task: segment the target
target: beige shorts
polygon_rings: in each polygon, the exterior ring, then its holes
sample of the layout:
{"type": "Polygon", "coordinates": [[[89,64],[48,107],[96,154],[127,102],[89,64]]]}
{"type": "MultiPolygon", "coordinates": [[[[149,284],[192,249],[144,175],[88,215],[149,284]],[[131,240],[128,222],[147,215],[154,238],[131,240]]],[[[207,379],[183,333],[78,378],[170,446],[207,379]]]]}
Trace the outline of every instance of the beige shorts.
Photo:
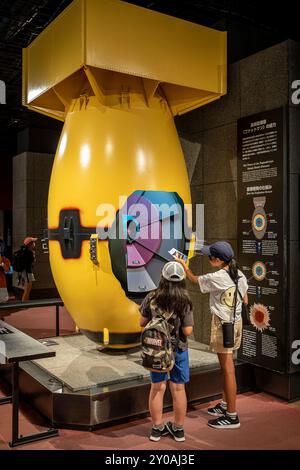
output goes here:
{"type": "Polygon", "coordinates": [[[224,348],[223,343],[223,338],[222,321],[217,315],[213,314],[212,316],[211,333],[210,347],[213,352],[218,353],[231,353],[235,350],[239,349],[241,344],[242,334],[242,319],[235,322],[234,331],[235,335],[234,340],[234,348],[224,348]]]}

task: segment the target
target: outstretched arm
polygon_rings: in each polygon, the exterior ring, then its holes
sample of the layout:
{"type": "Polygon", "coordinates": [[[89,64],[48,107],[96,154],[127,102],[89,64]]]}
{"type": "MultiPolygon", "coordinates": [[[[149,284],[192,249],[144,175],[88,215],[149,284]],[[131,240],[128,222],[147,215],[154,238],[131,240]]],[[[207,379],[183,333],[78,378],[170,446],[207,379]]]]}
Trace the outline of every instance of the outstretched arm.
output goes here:
{"type": "Polygon", "coordinates": [[[198,283],[198,277],[200,276],[196,276],[188,267],[184,260],[176,257],[175,260],[180,263],[183,267],[186,273],[187,278],[192,282],[194,283],[198,283]]]}

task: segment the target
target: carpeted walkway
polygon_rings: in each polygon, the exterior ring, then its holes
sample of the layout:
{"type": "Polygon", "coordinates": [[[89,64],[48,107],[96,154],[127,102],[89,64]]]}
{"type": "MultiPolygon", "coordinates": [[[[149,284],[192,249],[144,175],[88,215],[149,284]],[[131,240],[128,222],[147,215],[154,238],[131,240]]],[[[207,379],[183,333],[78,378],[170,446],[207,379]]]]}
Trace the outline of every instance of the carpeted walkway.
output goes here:
{"type": "MultiPolygon", "coordinates": [[[[238,396],[238,409],[242,425],[239,430],[216,430],[208,427],[206,409],[209,404],[203,404],[189,408],[185,426],[186,436],[186,443],[176,443],[171,437],[167,436],[157,443],[153,443],[148,440],[148,435],[151,424],[149,419],[138,420],[99,430],[93,433],[81,431],[60,430],[60,436],[47,440],[21,446],[15,449],[76,450],[98,449],[111,450],[120,449],[135,450],[200,449],[213,450],[222,449],[242,450],[247,449],[270,450],[280,449],[285,450],[300,449],[300,403],[288,404],[266,394],[249,393],[238,396]]],[[[30,335],[36,338],[52,337],[55,333],[55,309],[48,307],[39,310],[33,309],[11,315],[6,321],[30,335]]],[[[40,416],[29,407],[23,405],[20,417],[20,433],[25,435],[35,432],[45,424],[40,416]]],[[[11,437],[11,405],[0,405],[0,450],[9,450],[8,442],[11,437]]],[[[61,308],[61,334],[69,334],[75,331],[75,326],[65,309],[61,308]]],[[[172,418],[172,413],[166,413],[165,420],[172,418]]],[[[0,390],[0,396],[4,395],[0,390]]]]}
{"type": "MultiPolygon", "coordinates": [[[[177,443],[169,436],[163,437],[161,441],[157,443],[150,442],[147,438],[150,426],[150,419],[138,420],[99,430],[93,433],[80,431],[60,430],[60,436],[48,440],[22,446],[15,449],[31,450],[35,449],[60,450],[91,450],[95,449],[114,450],[176,450],[196,450],[221,450],[225,449],[238,450],[252,449],[263,450],[273,450],[278,449],[287,450],[300,449],[300,408],[296,405],[289,405],[265,394],[248,393],[238,396],[238,408],[242,424],[239,430],[217,430],[210,428],[206,425],[208,417],[206,413],[207,404],[193,407],[188,410],[185,427],[186,437],[185,443],[177,443]]],[[[1,405],[0,410],[0,450],[9,450],[8,442],[10,438],[11,414],[10,405],[1,405]]],[[[36,431],[41,423],[41,418],[26,406],[22,411],[20,422],[20,432],[26,434],[36,431]]],[[[172,413],[165,413],[165,421],[172,417],[172,413]]]]}

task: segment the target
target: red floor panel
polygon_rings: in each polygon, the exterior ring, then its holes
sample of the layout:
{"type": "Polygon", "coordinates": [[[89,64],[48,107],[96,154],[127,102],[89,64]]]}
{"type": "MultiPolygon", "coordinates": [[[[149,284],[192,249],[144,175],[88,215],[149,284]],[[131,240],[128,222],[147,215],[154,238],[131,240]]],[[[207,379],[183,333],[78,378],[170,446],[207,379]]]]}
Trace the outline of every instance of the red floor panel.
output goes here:
{"type": "MultiPolygon", "coordinates": [[[[42,308],[33,308],[26,310],[22,310],[7,317],[5,317],[5,321],[15,327],[27,334],[35,338],[45,338],[55,336],[56,318],[55,311],[55,307],[44,307],[42,308]]],[[[75,333],[75,324],[65,308],[60,306],[60,335],[75,333]]]]}
{"type": "MultiPolygon", "coordinates": [[[[242,424],[239,430],[217,430],[207,427],[208,416],[206,412],[207,405],[199,405],[189,409],[185,425],[186,443],[177,443],[168,436],[163,438],[157,443],[150,442],[147,437],[150,429],[150,419],[139,420],[92,432],[61,430],[59,436],[48,440],[21,446],[16,449],[79,450],[91,450],[96,449],[117,450],[167,450],[184,449],[188,450],[247,449],[273,450],[278,449],[290,450],[295,449],[300,450],[300,409],[287,404],[265,394],[247,393],[238,397],[238,407],[242,424]]],[[[9,449],[8,444],[10,437],[10,405],[1,405],[0,410],[0,450],[9,449]]],[[[40,422],[40,418],[26,406],[26,418],[22,409],[20,424],[20,431],[25,434],[41,429],[36,423],[40,422]]],[[[171,418],[171,413],[165,414],[165,420],[171,418]]]]}
{"type": "MultiPolygon", "coordinates": [[[[185,425],[186,443],[176,443],[171,437],[167,436],[157,443],[153,443],[148,440],[148,435],[151,424],[149,418],[103,429],[92,433],[80,431],[60,430],[60,436],[31,444],[21,446],[15,449],[31,450],[35,449],[60,450],[91,450],[95,449],[114,450],[118,449],[143,450],[205,449],[209,450],[226,449],[284,449],[288,450],[295,449],[300,450],[300,407],[292,406],[265,394],[247,393],[238,397],[238,406],[241,422],[241,428],[237,430],[215,430],[207,426],[208,415],[206,411],[208,404],[196,406],[189,409],[185,425]]],[[[5,320],[14,326],[36,338],[53,336],[55,332],[55,309],[51,307],[40,309],[31,309],[13,314],[5,320]]],[[[40,416],[29,407],[23,405],[20,415],[20,433],[25,435],[41,429],[43,422],[40,416]]],[[[11,429],[11,405],[0,405],[0,450],[10,449],[8,445],[11,429]]],[[[75,331],[75,325],[66,310],[61,308],[61,334],[69,334],[75,331]]],[[[169,420],[173,414],[167,413],[164,420],[169,420]]]]}

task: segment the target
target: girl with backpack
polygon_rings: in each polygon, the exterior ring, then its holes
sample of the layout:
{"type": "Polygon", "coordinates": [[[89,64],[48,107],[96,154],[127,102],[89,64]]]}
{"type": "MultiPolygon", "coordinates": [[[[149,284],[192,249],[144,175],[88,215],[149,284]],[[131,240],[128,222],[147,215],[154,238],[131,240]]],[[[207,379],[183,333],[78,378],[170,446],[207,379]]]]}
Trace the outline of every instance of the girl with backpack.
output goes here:
{"type": "Polygon", "coordinates": [[[170,261],[164,266],[158,288],[147,295],[140,308],[141,315],[140,324],[144,328],[150,320],[161,314],[166,315],[171,333],[171,339],[175,356],[175,363],[170,372],[151,372],[151,388],[149,396],[149,408],[152,421],[152,428],[149,438],[153,441],[159,441],[163,435],[170,433],[176,441],[181,442],[185,440],[183,424],[186,415],[187,403],[185,385],[189,380],[189,366],[187,337],[192,333],[194,323],[193,319],[192,304],[186,290],[185,278],[186,276],[183,268],[177,261],[170,261]],[[174,422],[168,422],[164,424],[162,415],[163,413],[163,399],[168,379],[173,402],[174,416],[174,422]]]}
{"type": "Polygon", "coordinates": [[[236,410],[236,384],[235,369],[233,357],[233,351],[240,347],[242,334],[242,304],[248,305],[248,285],[245,275],[238,269],[231,244],[221,241],[202,248],[201,252],[209,256],[209,260],[212,267],[218,271],[200,276],[196,276],[187,266],[182,259],[177,260],[184,267],[188,280],[199,284],[201,292],[210,294],[210,308],[212,315],[211,342],[211,350],[217,353],[223,376],[224,388],[222,401],[215,406],[208,409],[208,413],[216,418],[207,422],[209,426],[218,429],[234,429],[240,427],[240,422],[236,410]]]}

